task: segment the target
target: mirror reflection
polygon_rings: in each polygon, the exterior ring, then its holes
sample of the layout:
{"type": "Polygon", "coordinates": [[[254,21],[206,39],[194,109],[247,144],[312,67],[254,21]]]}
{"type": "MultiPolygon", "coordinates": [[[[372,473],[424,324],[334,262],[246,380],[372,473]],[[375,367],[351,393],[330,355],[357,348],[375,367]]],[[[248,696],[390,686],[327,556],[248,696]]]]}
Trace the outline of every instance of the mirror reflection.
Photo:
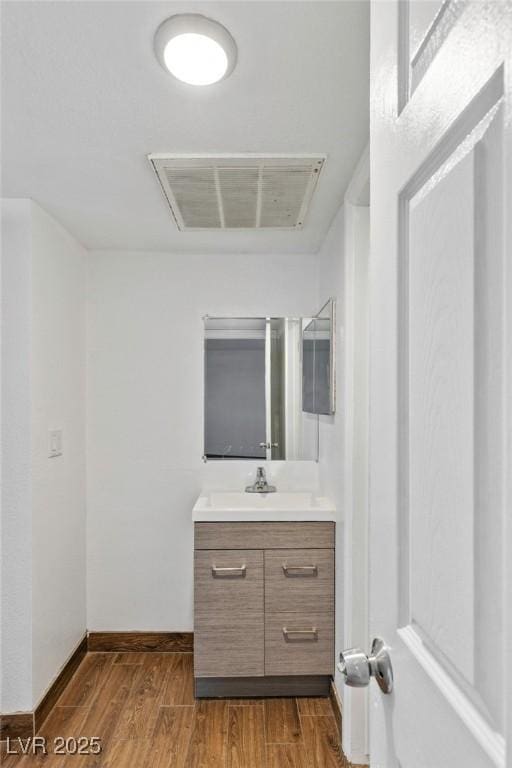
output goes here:
{"type": "Polygon", "coordinates": [[[335,413],[335,388],[334,347],[335,307],[334,300],[330,299],[315,317],[305,322],[303,332],[302,352],[303,358],[303,410],[313,414],[328,415],[335,413]]]}
{"type": "Polygon", "coordinates": [[[318,418],[304,411],[302,400],[302,332],[305,321],[301,318],[238,318],[206,317],[205,322],[205,389],[204,460],[235,459],[295,460],[301,459],[318,460],[318,418]]]}

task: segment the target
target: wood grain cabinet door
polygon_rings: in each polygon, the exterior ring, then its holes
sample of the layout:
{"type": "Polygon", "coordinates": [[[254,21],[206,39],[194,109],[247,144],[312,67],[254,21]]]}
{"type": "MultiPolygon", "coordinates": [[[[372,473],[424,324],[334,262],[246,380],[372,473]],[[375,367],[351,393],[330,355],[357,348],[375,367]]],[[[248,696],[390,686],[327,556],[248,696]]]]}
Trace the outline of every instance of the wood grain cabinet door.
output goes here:
{"type": "Polygon", "coordinates": [[[248,550],[195,551],[195,598],[194,673],[196,677],[219,677],[264,676],[264,551],[248,550]]]}
{"type": "Polygon", "coordinates": [[[333,613],[334,609],[334,550],[322,549],[290,549],[286,550],[265,550],[265,609],[267,613],[304,611],[333,613]]]}
{"type": "Polygon", "coordinates": [[[334,629],[333,614],[304,611],[299,613],[282,613],[266,614],[265,671],[267,675],[328,675],[333,673],[334,647],[334,629]]]}

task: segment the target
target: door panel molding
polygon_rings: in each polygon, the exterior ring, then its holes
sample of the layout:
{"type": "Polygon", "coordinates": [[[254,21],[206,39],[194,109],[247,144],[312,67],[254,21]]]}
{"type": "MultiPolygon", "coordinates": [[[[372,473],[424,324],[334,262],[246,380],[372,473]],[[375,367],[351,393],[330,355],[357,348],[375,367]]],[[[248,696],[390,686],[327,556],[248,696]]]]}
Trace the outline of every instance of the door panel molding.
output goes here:
{"type": "Polygon", "coordinates": [[[495,731],[467,696],[463,693],[443,667],[430,653],[413,627],[408,626],[398,630],[398,635],[432,681],[442,693],[444,697],[461,718],[471,734],[498,768],[504,768],[506,749],[504,737],[495,731]]]}
{"type": "Polygon", "coordinates": [[[415,45],[411,38],[411,13],[410,0],[404,0],[399,3],[398,12],[398,108],[399,114],[404,108],[428,70],[435,57],[454,26],[468,4],[467,0],[443,0],[438,10],[434,15],[420,43],[415,45]]]}
{"type": "Polygon", "coordinates": [[[408,589],[410,564],[409,539],[409,490],[408,486],[409,468],[409,267],[410,211],[411,201],[419,195],[424,194],[474,149],[498,114],[504,91],[503,68],[500,68],[453,125],[404,187],[398,198],[398,407],[398,476],[400,553],[399,568],[399,622],[403,627],[411,622],[410,597],[408,589]]]}

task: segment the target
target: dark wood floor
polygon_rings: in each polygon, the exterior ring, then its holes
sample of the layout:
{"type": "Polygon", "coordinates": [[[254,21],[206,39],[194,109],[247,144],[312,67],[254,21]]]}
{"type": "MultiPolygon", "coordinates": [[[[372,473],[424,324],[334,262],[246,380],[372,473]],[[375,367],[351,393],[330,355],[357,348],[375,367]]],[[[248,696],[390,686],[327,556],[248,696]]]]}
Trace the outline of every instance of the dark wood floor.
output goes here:
{"type": "Polygon", "coordinates": [[[41,733],[48,741],[50,750],[54,737],[100,737],[102,744],[101,755],[58,755],[50,753],[45,757],[6,755],[3,742],[2,768],[25,768],[44,765],[48,768],[328,768],[348,766],[341,751],[336,724],[329,699],[193,700],[193,655],[186,653],[88,653],[41,729],[41,733]]]}

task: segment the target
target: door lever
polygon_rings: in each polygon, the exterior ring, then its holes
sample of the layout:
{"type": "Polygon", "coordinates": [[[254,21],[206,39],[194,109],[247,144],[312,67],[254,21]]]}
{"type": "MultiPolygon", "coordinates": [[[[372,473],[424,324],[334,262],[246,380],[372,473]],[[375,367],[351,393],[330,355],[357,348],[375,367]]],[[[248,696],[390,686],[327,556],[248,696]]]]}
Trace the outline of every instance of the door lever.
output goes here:
{"type": "Polygon", "coordinates": [[[337,666],[344,677],[345,684],[352,687],[365,687],[369,685],[370,678],[374,676],[383,693],[388,694],[393,691],[393,672],[390,657],[383,640],[379,638],[375,638],[372,643],[371,655],[367,656],[360,648],[346,649],[340,653],[340,660],[337,666]]]}

